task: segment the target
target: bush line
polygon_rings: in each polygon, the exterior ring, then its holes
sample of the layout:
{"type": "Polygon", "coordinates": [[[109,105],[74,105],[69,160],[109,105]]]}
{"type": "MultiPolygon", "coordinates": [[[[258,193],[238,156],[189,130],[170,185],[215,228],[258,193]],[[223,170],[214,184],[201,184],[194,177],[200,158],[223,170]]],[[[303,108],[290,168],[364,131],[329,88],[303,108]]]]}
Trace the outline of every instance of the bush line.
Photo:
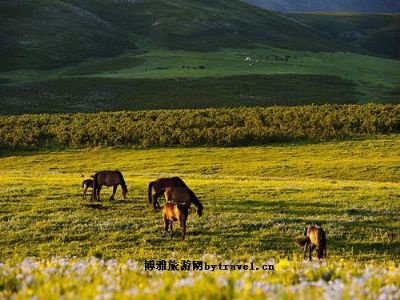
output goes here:
{"type": "Polygon", "coordinates": [[[289,107],[279,106],[264,108],[240,108],[218,109],[133,111],[88,113],[64,114],[46,114],[11,116],[0,117],[0,149],[26,149],[56,146],[67,147],[120,146],[138,146],[142,147],[183,145],[188,146],[210,145],[217,146],[232,146],[265,144],[273,142],[304,141],[302,140],[319,141],[333,139],[340,139],[364,135],[400,133],[400,105],[392,104],[367,104],[365,105],[316,105],[289,107]]]}

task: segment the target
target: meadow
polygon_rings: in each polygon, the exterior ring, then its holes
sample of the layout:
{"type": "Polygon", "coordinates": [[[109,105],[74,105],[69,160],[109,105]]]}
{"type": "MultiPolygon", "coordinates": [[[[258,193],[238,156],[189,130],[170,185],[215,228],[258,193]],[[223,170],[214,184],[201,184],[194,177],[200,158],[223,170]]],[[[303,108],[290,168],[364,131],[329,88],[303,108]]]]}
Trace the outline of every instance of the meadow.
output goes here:
{"type": "Polygon", "coordinates": [[[0,115],[28,113],[85,112],[127,110],[221,107],[287,105],[295,105],[333,103],[398,103],[400,78],[397,70],[400,68],[399,60],[387,59],[352,53],[338,52],[314,52],[289,50],[265,47],[254,49],[227,49],[205,53],[197,52],[160,50],[156,51],[129,52],[110,58],[93,58],[79,63],[51,69],[24,69],[0,73],[3,82],[0,86],[0,98],[3,104],[0,115]],[[247,64],[244,59],[251,56],[252,62],[247,64]]]}
{"type": "MultiPolygon", "coordinates": [[[[0,159],[0,204],[1,208],[0,265],[0,296],[18,295],[21,299],[44,295],[43,290],[52,289],[54,299],[61,295],[70,299],[78,297],[131,298],[151,298],[156,293],[162,297],[191,297],[198,300],[206,294],[216,298],[259,297],[279,297],[285,299],[305,299],[318,296],[328,297],[373,299],[381,295],[395,299],[399,294],[399,269],[397,264],[400,254],[399,157],[400,135],[377,135],[355,140],[312,143],[274,144],[262,146],[224,148],[214,147],[134,149],[101,148],[73,149],[58,151],[17,151],[3,155],[0,159]],[[174,239],[161,236],[161,215],[147,204],[147,183],[159,177],[180,175],[195,192],[206,208],[201,219],[193,212],[189,215],[187,242],[180,242],[179,225],[174,239]],[[143,270],[144,259],[200,259],[209,263],[274,262],[276,271],[159,272],[143,270]],[[129,191],[128,199],[123,201],[119,189],[114,204],[108,201],[92,203],[81,199],[81,180],[99,169],[121,169],[126,179],[129,191]],[[302,263],[302,250],[293,241],[302,235],[304,226],[311,223],[323,225],[328,235],[328,257],[324,263],[302,263]],[[192,288],[201,284],[205,289],[192,288]]],[[[102,189],[104,200],[111,193],[111,189],[102,189]]]]}

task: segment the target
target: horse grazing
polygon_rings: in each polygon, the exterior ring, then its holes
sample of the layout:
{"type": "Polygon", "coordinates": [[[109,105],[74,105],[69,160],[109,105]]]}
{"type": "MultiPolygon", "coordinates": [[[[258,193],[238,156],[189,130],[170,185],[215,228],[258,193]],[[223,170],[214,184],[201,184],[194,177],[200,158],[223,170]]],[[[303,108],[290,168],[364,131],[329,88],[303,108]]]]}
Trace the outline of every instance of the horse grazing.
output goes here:
{"type": "Polygon", "coordinates": [[[186,236],[186,223],[188,216],[189,212],[189,208],[182,204],[178,204],[170,202],[166,202],[162,208],[162,212],[164,221],[164,238],[170,227],[171,237],[175,236],[174,235],[173,226],[173,222],[179,220],[180,226],[182,230],[182,241],[184,241],[186,236]]]}
{"type": "Polygon", "coordinates": [[[304,259],[306,259],[306,255],[307,249],[309,252],[309,259],[311,262],[312,258],[311,254],[313,250],[317,247],[317,255],[318,259],[322,259],[322,258],[326,257],[326,244],[327,244],[325,232],[324,232],[323,228],[315,225],[310,225],[305,228],[304,234],[304,238],[299,239],[295,241],[301,246],[304,247],[304,259]]]}
{"type": "Polygon", "coordinates": [[[173,222],[179,220],[182,231],[182,240],[185,240],[186,234],[186,223],[189,213],[189,209],[192,202],[197,208],[197,212],[199,216],[202,216],[203,206],[193,192],[188,188],[168,187],[163,189],[164,195],[166,202],[162,208],[162,212],[164,221],[164,238],[170,226],[171,232],[171,236],[173,236],[173,222]]]}
{"type": "Polygon", "coordinates": [[[153,208],[156,209],[160,209],[160,204],[159,206],[158,198],[164,193],[164,189],[167,187],[178,187],[187,188],[187,186],[183,180],[181,178],[177,177],[173,177],[171,178],[161,178],[156,180],[149,183],[148,188],[148,200],[150,204],[153,203],[153,208]],[[152,197],[152,191],[154,189],[155,193],[152,197]]]}
{"type": "Polygon", "coordinates": [[[163,190],[164,195],[166,202],[173,202],[177,204],[181,204],[186,206],[189,209],[192,203],[197,207],[197,213],[199,217],[201,217],[203,212],[203,206],[202,204],[192,190],[186,187],[187,188],[175,187],[171,187],[171,186],[164,189],[163,190]]]}
{"type": "Polygon", "coordinates": [[[93,177],[93,182],[92,201],[94,200],[101,201],[100,192],[102,187],[105,186],[109,187],[112,186],[113,188],[113,192],[110,198],[110,201],[113,201],[118,185],[121,185],[123,198],[126,199],[126,195],[128,191],[125,181],[121,172],[117,170],[115,171],[111,171],[105,170],[107,171],[101,171],[96,173],[93,177]]]}
{"type": "Polygon", "coordinates": [[[83,197],[82,195],[83,200],[86,200],[86,193],[89,188],[93,188],[93,179],[85,179],[87,180],[83,180],[82,184],[83,192],[83,197]]]}

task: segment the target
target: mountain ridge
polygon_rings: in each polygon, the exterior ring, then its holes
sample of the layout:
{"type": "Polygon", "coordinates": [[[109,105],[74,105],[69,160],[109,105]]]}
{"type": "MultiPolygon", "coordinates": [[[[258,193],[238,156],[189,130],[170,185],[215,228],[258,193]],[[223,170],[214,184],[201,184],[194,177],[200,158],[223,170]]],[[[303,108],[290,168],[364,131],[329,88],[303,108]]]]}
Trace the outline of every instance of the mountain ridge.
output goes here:
{"type": "Polygon", "coordinates": [[[400,12],[400,0],[331,0],[327,1],[321,0],[305,0],[301,1],[297,0],[242,0],[245,2],[265,9],[284,12],[324,12],[328,11],[343,12],[352,12],[375,13],[393,13],[400,12]]]}

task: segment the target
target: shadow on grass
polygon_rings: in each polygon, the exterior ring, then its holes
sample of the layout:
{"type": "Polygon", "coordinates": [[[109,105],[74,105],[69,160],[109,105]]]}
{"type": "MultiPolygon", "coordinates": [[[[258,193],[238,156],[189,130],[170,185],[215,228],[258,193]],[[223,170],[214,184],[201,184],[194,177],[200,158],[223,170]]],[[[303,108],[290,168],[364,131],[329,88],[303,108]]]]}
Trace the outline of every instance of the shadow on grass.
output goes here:
{"type": "Polygon", "coordinates": [[[104,205],[100,203],[88,203],[90,204],[84,204],[83,206],[91,209],[106,210],[110,208],[106,206],[102,206],[104,205]]]}

